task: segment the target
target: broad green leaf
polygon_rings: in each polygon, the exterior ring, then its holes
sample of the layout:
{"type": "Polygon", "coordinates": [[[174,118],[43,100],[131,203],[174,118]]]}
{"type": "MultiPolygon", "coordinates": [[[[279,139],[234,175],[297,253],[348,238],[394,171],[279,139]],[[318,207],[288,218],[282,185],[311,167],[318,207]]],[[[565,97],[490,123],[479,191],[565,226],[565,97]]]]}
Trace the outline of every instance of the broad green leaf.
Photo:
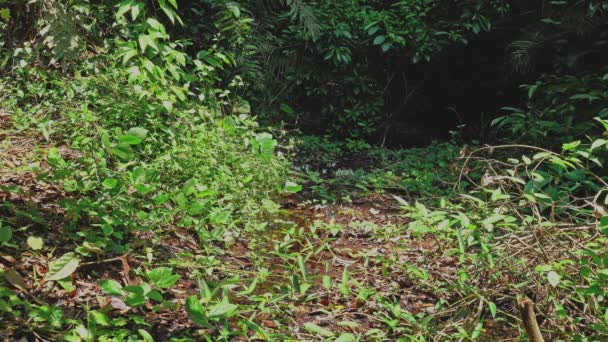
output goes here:
{"type": "Polygon", "coordinates": [[[122,286],[117,282],[116,281],[111,279],[106,279],[108,280],[103,280],[99,281],[99,284],[103,291],[107,294],[115,296],[119,296],[123,294],[122,286]]]}
{"type": "Polygon", "coordinates": [[[146,330],[142,329],[138,329],[138,332],[141,337],[142,337],[144,342],[154,342],[154,340],[152,336],[146,330]]]}
{"type": "Polygon", "coordinates": [[[206,314],[205,316],[205,311],[197,296],[194,295],[187,298],[185,306],[191,320],[195,323],[201,325],[206,325],[207,319],[206,314]]]}
{"type": "Polygon", "coordinates": [[[290,193],[296,193],[301,191],[302,190],[302,186],[296,183],[291,181],[287,181],[285,184],[284,189],[285,192],[290,193]]]}
{"type": "Polygon", "coordinates": [[[80,261],[73,252],[65,254],[58,259],[54,260],[49,263],[49,270],[46,276],[46,281],[55,281],[63,279],[68,277],[76,270],[78,266],[80,261]]]}
{"type": "Polygon", "coordinates": [[[240,9],[237,3],[232,2],[227,4],[227,6],[230,11],[234,17],[235,18],[239,18],[241,14],[240,9]]]}
{"type": "Polygon", "coordinates": [[[135,293],[129,293],[125,299],[124,302],[128,305],[132,307],[136,307],[143,306],[145,303],[145,296],[141,294],[135,293]]]}
{"type": "Polygon", "coordinates": [[[608,142],[608,140],[602,139],[598,139],[592,142],[590,149],[593,150],[599,147],[606,145],[608,142]]]}
{"type": "Polygon", "coordinates": [[[137,49],[130,49],[128,50],[122,54],[122,62],[125,66],[127,64],[129,60],[138,55],[138,53],[139,53],[137,49]]]}
{"type": "Polygon", "coordinates": [[[143,140],[137,136],[129,134],[124,134],[126,135],[122,135],[119,139],[120,142],[129,145],[136,145],[140,144],[143,140]]]}
{"type": "Polygon", "coordinates": [[[147,47],[151,47],[154,51],[159,51],[159,49],[155,42],[150,35],[146,34],[140,34],[138,38],[139,45],[142,52],[143,53],[146,51],[147,47]]]}
{"type": "Polygon", "coordinates": [[[259,149],[259,152],[263,154],[269,154],[273,152],[275,147],[278,145],[278,142],[274,139],[272,135],[268,133],[261,133],[256,135],[256,139],[257,145],[259,149]]]}
{"type": "Polygon", "coordinates": [[[378,37],[377,35],[373,41],[373,44],[376,45],[380,45],[384,43],[386,39],[386,36],[384,35],[379,35],[378,37]]]}
{"type": "Polygon", "coordinates": [[[209,220],[212,224],[216,225],[220,225],[228,223],[230,219],[230,214],[229,212],[216,209],[209,216],[209,220]]]}
{"type": "Polygon", "coordinates": [[[222,302],[215,305],[211,307],[207,315],[211,318],[226,318],[232,316],[234,313],[238,308],[238,306],[234,304],[229,303],[226,301],[222,301],[222,302]]]}
{"type": "Polygon", "coordinates": [[[334,333],[333,332],[329,330],[319,326],[316,324],[309,322],[308,322],[304,324],[304,328],[311,333],[319,335],[325,337],[333,337],[334,333]]]}
{"type": "Polygon", "coordinates": [[[116,13],[116,16],[119,18],[123,17],[125,13],[131,10],[131,8],[134,4],[134,0],[127,0],[118,4],[118,9],[116,13]]]}
{"type": "Polygon", "coordinates": [[[0,243],[3,242],[7,242],[11,240],[13,233],[11,228],[4,226],[0,226],[0,243]]]}
{"type": "Polygon", "coordinates": [[[188,215],[193,216],[195,216],[200,215],[205,207],[205,203],[200,201],[196,201],[198,202],[194,202],[189,206],[187,211],[188,215]]]}
{"type": "Polygon", "coordinates": [[[158,302],[162,302],[163,301],[163,297],[162,297],[161,293],[155,290],[151,290],[147,295],[147,297],[158,302]]]}
{"type": "Polygon", "coordinates": [[[103,326],[109,326],[110,322],[108,316],[104,313],[100,311],[96,310],[94,310],[89,313],[92,320],[93,321],[97,324],[103,326]]]}
{"type": "Polygon", "coordinates": [[[117,186],[118,182],[118,180],[111,178],[107,178],[103,181],[102,185],[105,186],[103,187],[109,190],[113,189],[117,186]]]}
{"type": "Polygon", "coordinates": [[[480,336],[483,329],[483,322],[481,321],[478,323],[477,323],[471,334],[471,340],[475,341],[476,340],[477,340],[479,336],[480,336]]]}
{"type": "Polygon", "coordinates": [[[577,147],[581,144],[581,141],[579,139],[578,141],[574,141],[569,143],[563,144],[562,149],[565,151],[571,150],[577,147]]]}
{"type": "Polygon", "coordinates": [[[115,147],[111,148],[110,147],[110,152],[121,160],[124,161],[129,161],[133,159],[135,155],[133,151],[128,144],[120,144],[115,147]]]}
{"type": "Polygon", "coordinates": [[[599,224],[600,231],[604,234],[608,234],[608,215],[605,215],[600,219],[599,224]]]}
{"type": "Polygon", "coordinates": [[[131,7],[131,17],[132,21],[135,21],[144,7],[143,3],[138,3],[131,7]]]}
{"type": "Polygon", "coordinates": [[[539,265],[535,267],[535,271],[540,272],[548,272],[552,270],[552,266],[550,265],[545,264],[543,265],[539,265]]]}
{"type": "Polygon", "coordinates": [[[344,333],[340,335],[334,342],[354,342],[356,341],[356,337],[353,334],[349,333],[344,333]]]}
{"type": "Polygon", "coordinates": [[[169,288],[174,285],[176,281],[180,278],[180,276],[172,273],[172,269],[167,267],[160,267],[148,272],[148,276],[149,280],[153,282],[156,287],[162,289],[169,288]]]}
{"type": "Polygon", "coordinates": [[[157,31],[161,32],[165,32],[166,30],[163,24],[161,23],[157,20],[153,18],[148,18],[146,21],[151,27],[157,31]]]}
{"type": "Polygon", "coordinates": [[[126,132],[127,135],[130,135],[135,136],[143,140],[144,139],[147,137],[148,132],[149,131],[144,128],[140,127],[133,127],[126,132]]]}
{"type": "Polygon", "coordinates": [[[1,9],[0,10],[0,19],[5,22],[8,22],[11,16],[9,8],[3,8],[1,9]]]}
{"type": "Polygon", "coordinates": [[[269,199],[263,199],[262,202],[262,206],[267,212],[271,214],[275,214],[279,213],[280,209],[280,205],[273,201],[269,199]]]}
{"type": "Polygon", "coordinates": [[[75,286],[74,288],[73,283],[70,277],[67,277],[56,281],[62,288],[68,292],[72,292],[75,290],[75,286]]]}

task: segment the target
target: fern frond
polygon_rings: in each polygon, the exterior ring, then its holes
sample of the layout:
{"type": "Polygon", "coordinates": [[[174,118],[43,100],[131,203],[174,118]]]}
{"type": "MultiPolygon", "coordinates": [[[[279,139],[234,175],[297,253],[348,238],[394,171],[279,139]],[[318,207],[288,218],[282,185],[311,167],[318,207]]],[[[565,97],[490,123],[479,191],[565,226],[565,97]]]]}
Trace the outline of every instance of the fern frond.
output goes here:
{"type": "Polygon", "coordinates": [[[515,41],[510,44],[507,49],[509,56],[510,64],[515,71],[522,73],[530,71],[534,65],[534,58],[543,46],[546,41],[539,32],[536,35],[528,39],[515,41]]]}

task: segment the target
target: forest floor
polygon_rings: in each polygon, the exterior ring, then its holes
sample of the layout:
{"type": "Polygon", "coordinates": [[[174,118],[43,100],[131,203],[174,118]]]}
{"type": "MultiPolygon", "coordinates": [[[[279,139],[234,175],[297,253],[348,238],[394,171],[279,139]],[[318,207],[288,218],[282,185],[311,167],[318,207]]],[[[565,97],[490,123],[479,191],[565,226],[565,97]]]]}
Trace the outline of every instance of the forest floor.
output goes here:
{"type": "MultiPolygon", "coordinates": [[[[29,233],[44,237],[44,247],[28,250],[26,241],[17,241],[0,252],[0,267],[19,298],[49,308],[51,317],[55,307],[61,308],[64,313],[60,319],[87,319],[92,312],[107,318],[96,318],[99,330],[116,326],[130,328],[144,326],[156,340],[191,336],[208,337],[216,330],[196,327],[182,306],[190,295],[214,296],[219,289],[228,302],[239,308],[221,331],[223,338],[236,341],[252,339],[285,340],[334,340],[346,341],[367,340],[424,339],[429,325],[438,326],[437,339],[458,331],[458,327],[473,330],[479,325],[478,339],[490,341],[516,339],[520,333],[504,322],[496,322],[481,313],[485,303],[477,299],[442,290],[442,285],[456,282],[459,276],[458,258],[453,251],[453,242],[433,235],[413,235],[398,199],[391,194],[372,191],[336,205],[315,199],[311,193],[282,198],[281,209],[267,219],[268,224],[256,232],[244,232],[226,244],[202,244],[194,230],[166,226],[154,231],[138,232],[131,251],[121,256],[109,258],[97,257],[80,264],[71,277],[73,283],[65,288],[44,280],[51,258],[73,251],[75,242],[59,229],[66,214],[56,203],[67,195],[60,189],[36,180],[35,174],[23,167],[31,162],[37,145],[26,138],[3,139],[0,161],[4,166],[0,175],[0,201],[25,204],[25,209],[3,219],[16,222],[24,218],[40,223],[25,227],[29,233]],[[100,281],[112,280],[124,287],[146,283],[145,269],[168,266],[180,278],[164,295],[162,307],[149,300],[137,307],[128,306],[129,297],[112,296],[101,290],[100,281]],[[242,334],[244,321],[250,332],[242,334]],[[39,215],[52,219],[45,223],[39,215]],[[5,191],[16,186],[20,191],[5,191]],[[472,305],[479,312],[469,312],[472,305]]],[[[26,336],[38,341],[48,341],[54,338],[28,326],[40,318],[34,317],[5,326],[0,335],[9,340],[26,336]]],[[[357,168],[370,162],[361,157],[341,163],[340,169],[357,168]]],[[[80,247],[95,254],[95,249],[85,244],[80,247]]],[[[44,171],[44,162],[38,166],[44,171]]]]}

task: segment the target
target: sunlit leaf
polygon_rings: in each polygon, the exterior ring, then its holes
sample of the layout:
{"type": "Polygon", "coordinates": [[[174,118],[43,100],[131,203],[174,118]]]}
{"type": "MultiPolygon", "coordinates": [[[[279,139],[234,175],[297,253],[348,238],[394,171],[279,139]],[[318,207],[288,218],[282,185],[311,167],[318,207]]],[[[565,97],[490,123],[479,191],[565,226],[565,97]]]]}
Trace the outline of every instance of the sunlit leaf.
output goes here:
{"type": "Polygon", "coordinates": [[[55,281],[66,278],[72,274],[78,267],[80,261],[73,252],[63,254],[60,258],[50,262],[49,265],[49,270],[46,276],[46,281],[55,281]]]}

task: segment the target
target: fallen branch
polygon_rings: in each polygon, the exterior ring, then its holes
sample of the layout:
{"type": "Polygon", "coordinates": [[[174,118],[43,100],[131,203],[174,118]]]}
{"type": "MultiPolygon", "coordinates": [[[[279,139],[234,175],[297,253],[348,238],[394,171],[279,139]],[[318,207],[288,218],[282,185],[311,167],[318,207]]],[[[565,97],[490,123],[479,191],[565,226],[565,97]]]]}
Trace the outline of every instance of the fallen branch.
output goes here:
{"type": "Polygon", "coordinates": [[[520,312],[528,338],[529,342],[544,342],[544,338],[543,338],[538,325],[534,311],[534,304],[530,298],[522,296],[517,298],[517,306],[520,312]]]}

